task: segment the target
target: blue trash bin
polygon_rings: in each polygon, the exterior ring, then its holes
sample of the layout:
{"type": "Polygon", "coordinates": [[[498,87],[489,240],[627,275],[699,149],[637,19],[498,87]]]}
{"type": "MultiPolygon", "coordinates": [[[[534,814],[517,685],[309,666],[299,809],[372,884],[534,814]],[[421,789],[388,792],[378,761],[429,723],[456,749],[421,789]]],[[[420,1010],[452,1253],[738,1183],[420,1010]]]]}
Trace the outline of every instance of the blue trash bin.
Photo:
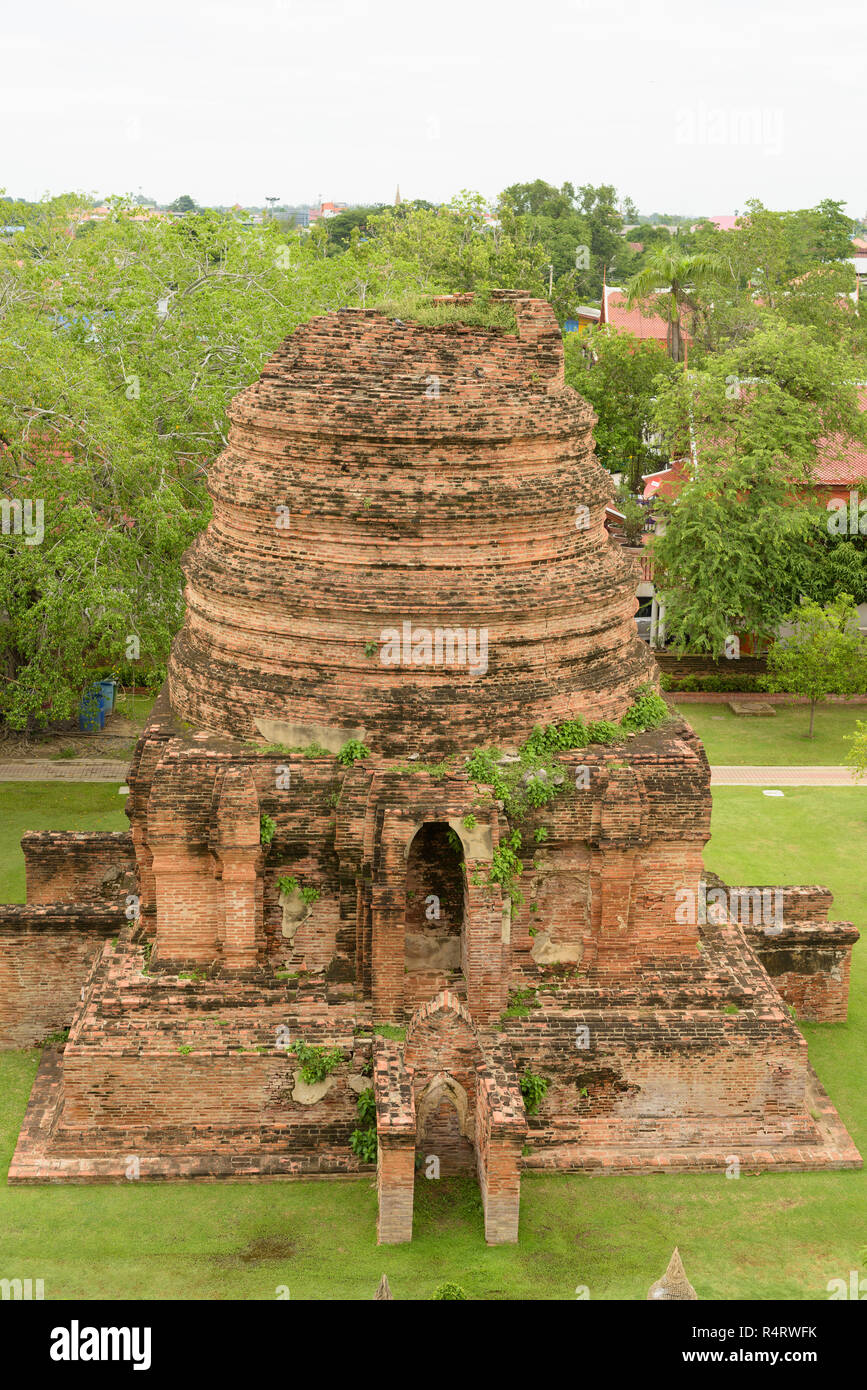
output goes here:
{"type": "Polygon", "coordinates": [[[114,679],[107,679],[99,682],[99,687],[102,697],[105,715],[109,715],[115,710],[117,683],[114,679]]]}
{"type": "Polygon", "coordinates": [[[100,685],[96,684],[87,690],[82,697],[79,708],[79,728],[86,732],[95,732],[104,728],[105,720],[105,705],[100,685]]]}

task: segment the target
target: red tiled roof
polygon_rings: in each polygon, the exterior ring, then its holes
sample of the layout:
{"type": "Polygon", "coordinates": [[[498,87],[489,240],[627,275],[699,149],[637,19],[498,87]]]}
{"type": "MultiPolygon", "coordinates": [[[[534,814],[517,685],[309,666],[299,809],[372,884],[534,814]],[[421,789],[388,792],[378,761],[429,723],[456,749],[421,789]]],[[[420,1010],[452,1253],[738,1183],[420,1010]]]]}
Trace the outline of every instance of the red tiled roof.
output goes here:
{"type": "MultiPolygon", "coordinates": [[[[867,482],[867,446],[849,437],[837,434],[819,442],[817,461],[813,469],[812,483],[817,486],[845,486],[867,482]]],[[[676,497],[688,475],[686,460],[680,459],[673,462],[670,468],[643,476],[645,498],[660,496],[669,498],[676,497]]],[[[858,391],[859,406],[862,412],[867,412],[867,385],[860,385],[858,391]]]]}
{"type": "MultiPolygon", "coordinates": [[[[666,319],[637,305],[632,308],[626,308],[626,295],[623,290],[605,287],[603,299],[603,308],[600,322],[607,323],[619,330],[627,330],[640,339],[651,339],[665,343],[667,339],[667,324],[666,319]]],[[[689,335],[683,327],[683,336],[689,340],[689,335]]]]}
{"type": "Polygon", "coordinates": [[[653,498],[659,496],[670,498],[677,496],[687,476],[685,460],[679,459],[674,461],[669,468],[649,474],[643,475],[644,487],[643,494],[644,498],[653,498]]]}
{"type": "MultiPolygon", "coordinates": [[[[859,442],[840,435],[836,435],[820,442],[818,459],[814,469],[814,482],[824,484],[848,484],[867,480],[867,447],[859,442]]],[[[862,412],[867,411],[867,386],[861,385],[858,392],[859,406],[862,412]]]]}

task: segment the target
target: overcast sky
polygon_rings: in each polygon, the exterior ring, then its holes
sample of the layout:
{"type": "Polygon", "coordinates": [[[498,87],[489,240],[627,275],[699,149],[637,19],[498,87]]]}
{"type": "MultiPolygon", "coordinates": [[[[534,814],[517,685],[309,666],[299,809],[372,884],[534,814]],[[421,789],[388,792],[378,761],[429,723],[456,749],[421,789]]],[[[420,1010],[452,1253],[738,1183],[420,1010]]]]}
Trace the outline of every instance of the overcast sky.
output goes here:
{"type": "Polygon", "coordinates": [[[493,197],[506,184],[541,177],[553,183],[612,182],[644,211],[716,214],[738,211],[753,196],[776,208],[808,206],[825,197],[840,198],[860,217],[867,208],[864,149],[867,4],[790,0],[414,0],[37,0],[14,7],[0,6],[0,189],[28,198],[74,189],[99,194],[141,192],[163,202],[187,191],[199,202],[260,204],[271,194],[288,203],[392,201],[398,182],[403,197],[441,200],[466,187],[493,197]]]}

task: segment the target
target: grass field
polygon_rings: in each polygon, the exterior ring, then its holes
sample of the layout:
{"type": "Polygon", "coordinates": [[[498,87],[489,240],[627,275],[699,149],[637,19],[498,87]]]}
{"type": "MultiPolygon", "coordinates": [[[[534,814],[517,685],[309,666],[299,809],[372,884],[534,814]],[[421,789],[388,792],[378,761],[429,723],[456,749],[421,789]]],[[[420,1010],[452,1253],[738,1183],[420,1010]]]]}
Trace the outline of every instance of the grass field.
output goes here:
{"type": "MultiPolygon", "coordinates": [[[[410,1246],[376,1248],[376,1195],[373,1181],[19,1188],[0,1187],[0,1277],[44,1278],[46,1298],[272,1299],[283,1285],[294,1299],[370,1300],[384,1271],[397,1299],[428,1299],[439,1281],[457,1281],[476,1299],[572,1300],[579,1285],[588,1287],[591,1299],[644,1299],[650,1283],[662,1273],[675,1243],[701,1299],[825,1299],[827,1281],[860,1270],[867,1251],[867,1178],[860,1172],[744,1176],[735,1181],[712,1175],[609,1178],[526,1176],[522,1182],[521,1237],[518,1247],[485,1247],[478,1189],[473,1181],[418,1182],[414,1240],[410,1246]]],[[[826,882],[836,891],[835,913],[867,926],[867,800],[859,789],[789,788],[782,799],[769,800],[755,787],[715,790],[713,834],[705,862],[732,882],[826,882]]],[[[862,1153],[867,1147],[867,1102],[862,1078],[867,1026],[867,946],[856,946],[848,1024],[804,1027],[814,1063],[862,1153]]],[[[4,785],[0,883],[23,883],[23,870],[9,867],[11,849],[24,826],[116,828],[122,821],[115,787],[40,784],[4,785]],[[14,814],[4,796],[11,790],[17,802],[14,814]]],[[[0,1171],[6,1171],[38,1061],[36,1051],[0,1054],[0,1171]]]]}
{"type": "Polygon", "coordinates": [[[805,705],[775,705],[776,716],[738,716],[733,714],[721,696],[720,703],[683,703],[678,709],[703,741],[710,763],[735,766],[792,765],[844,765],[849,748],[844,737],[853,733],[857,719],[867,721],[867,705],[845,706],[828,702],[817,706],[814,724],[814,739],[807,738],[809,726],[809,707],[805,705]]]}

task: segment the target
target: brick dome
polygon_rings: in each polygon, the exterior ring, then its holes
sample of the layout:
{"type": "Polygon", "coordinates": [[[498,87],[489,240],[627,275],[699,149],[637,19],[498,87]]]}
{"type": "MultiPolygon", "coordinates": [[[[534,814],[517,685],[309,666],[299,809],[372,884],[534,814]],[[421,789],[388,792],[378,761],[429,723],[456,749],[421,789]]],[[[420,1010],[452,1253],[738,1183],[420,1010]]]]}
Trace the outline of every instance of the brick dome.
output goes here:
{"type": "Polygon", "coordinates": [[[200,726],[240,736],[336,746],[348,736],[362,736],[373,752],[438,754],[493,741],[508,747],[523,740],[534,724],[576,716],[618,718],[656,667],[636,632],[632,564],[604,530],[605,505],[613,491],[609,476],[593,458],[592,409],[564,383],[562,342],[554,313],[545,302],[503,293],[514,301],[517,332],[452,323],[430,327],[367,310],[341,310],[298,327],[230,407],[230,442],[209,473],[214,518],[185,556],[187,615],[172,651],[169,670],[171,702],[178,715],[200,726]]]}

